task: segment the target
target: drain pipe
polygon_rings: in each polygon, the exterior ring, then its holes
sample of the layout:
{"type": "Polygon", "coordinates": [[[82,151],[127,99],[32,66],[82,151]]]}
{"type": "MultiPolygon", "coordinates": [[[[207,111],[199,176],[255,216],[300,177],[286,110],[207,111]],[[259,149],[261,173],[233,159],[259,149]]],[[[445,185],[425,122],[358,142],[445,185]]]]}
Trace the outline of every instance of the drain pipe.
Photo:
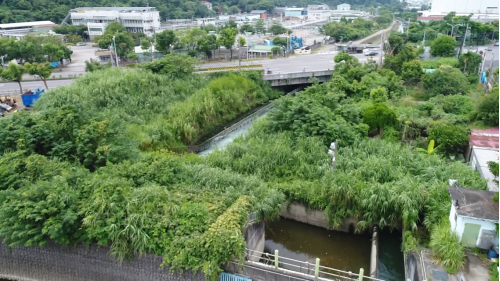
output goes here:
{"type": "Polygon", "coordinates": [[[370,269],[370,277],[375,278],[379,277],[378,276],[378,272],[377,268],[378,262],[378,226],[374,226],[373,229],[372,237],[371,242],[371,248],[370,269]]]}

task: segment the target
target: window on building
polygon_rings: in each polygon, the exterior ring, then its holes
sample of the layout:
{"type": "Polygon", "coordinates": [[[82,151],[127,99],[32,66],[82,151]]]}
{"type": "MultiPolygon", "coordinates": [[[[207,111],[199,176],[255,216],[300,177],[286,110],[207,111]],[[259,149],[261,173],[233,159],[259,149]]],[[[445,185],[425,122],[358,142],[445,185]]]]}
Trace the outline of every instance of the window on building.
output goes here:
{"type": "Polygon", "coordinates": [[[89,28],[90,31],[93,31],[102,32],[102,28],[89,28]]]}

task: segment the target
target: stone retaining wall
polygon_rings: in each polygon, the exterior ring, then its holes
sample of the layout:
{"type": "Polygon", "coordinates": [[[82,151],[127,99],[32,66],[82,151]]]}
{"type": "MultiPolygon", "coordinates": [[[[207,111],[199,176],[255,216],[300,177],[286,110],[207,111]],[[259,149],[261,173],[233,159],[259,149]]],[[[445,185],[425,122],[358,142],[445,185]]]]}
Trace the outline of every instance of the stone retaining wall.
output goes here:
{"type": "Polygon", "coordinates": [[[161,268],[163,257],[149,254],[135,258],[131,261],[118,262],[108,255],[109,247],[103,247],[82,245],[74,247],[69,247],[50,243],[43,247],[17,247],[9,248],[1,241],[0,246],[0,278],[6,278],[16,280],[74,281],[101,280],[140,281],[144,280],[153,281],[159,280],[178,281],[186,281],[190,280],[205,281],[205,275],[201,273],[194,274],[187,270],[182,275],[178,272],[171,274],[168,268],[161,268]]]}

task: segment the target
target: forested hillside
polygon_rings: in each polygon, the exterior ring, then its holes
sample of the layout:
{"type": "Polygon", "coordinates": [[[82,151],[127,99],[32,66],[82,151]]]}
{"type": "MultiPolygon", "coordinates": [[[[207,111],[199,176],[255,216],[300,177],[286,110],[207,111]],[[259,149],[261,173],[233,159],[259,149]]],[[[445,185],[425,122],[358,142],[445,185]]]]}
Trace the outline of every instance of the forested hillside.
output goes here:
{"type": "Polygon", "coordinates": [[[149,5],[158,8],[162,21],[166,19],[200,17],[215,15],[215,11],[219,6],[224,6],[224,13],[235,13],[240,9],[244,12],[256,9],[263,9],[271,11],[276,6],[305,6],[309,4],[317,4],[324,3],[330,5],[333,9],[337,4],[346,3],[362,6],[377,6],[387,4],[395,4],[400,2],[393,0],[330,0],[324,1],[312,0],[224,0],[212,1],[214,10],[210,11],[198,1],[182,0],[172,0],[168,1],[156,0],[124,0],[120,1],[114,0],[3,0],[0,6],[0,23],[49,20],[59,24],[64,18],[70,9],[78,7],[134,6],[136,7],[149,5]]]}

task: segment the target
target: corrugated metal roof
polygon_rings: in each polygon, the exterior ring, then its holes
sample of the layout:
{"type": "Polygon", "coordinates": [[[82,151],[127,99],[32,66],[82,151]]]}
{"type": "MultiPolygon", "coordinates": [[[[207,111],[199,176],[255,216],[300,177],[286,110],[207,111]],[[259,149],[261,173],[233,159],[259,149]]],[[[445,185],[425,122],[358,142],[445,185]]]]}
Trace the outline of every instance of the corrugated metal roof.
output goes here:
{"type": "Polygon", "coordinates": [[[24,27],[38,26],[43,25],[47,25],[52,24],[52,25],[56,24],[50,21],[36,21],[34,22],[26,22],[16,23],[0,24],[0,29],[10,28],[14,28],[19,27],[19,28],[24,27]]]}

